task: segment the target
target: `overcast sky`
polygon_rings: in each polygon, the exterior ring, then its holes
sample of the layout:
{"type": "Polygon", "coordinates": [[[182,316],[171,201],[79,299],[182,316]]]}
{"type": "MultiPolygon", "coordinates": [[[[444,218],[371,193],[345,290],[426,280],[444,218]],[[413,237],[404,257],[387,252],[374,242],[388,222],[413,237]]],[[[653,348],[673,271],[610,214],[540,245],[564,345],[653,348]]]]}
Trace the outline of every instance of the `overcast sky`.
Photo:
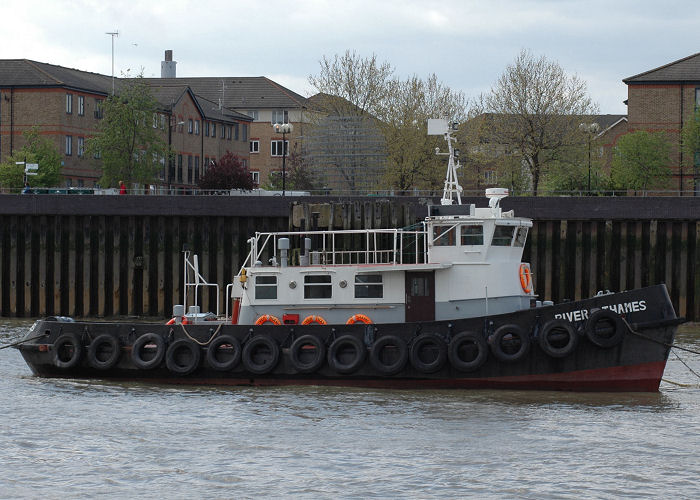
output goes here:
{"type": "Polygon", "coordinates": [[[437,75],[442,82],[471,98],[487,91],[523,47],[558,62],[568,74],[575,74],[587,82],[589,93],[603,113],[624,114],[627,91],[622,79],[700,52],[700,0],[480,0],[422,0],[290,0],[286,1],[226,0],[3,0],[3,22],[0,31],[0,59],[30,59],[110,75],[111,71],[111,37],[105,32],[120,31],[114,42],[114,64],[116,77],[129,69],[132,75],[159,76],[165,49],[173,49],[178,76],[266,76],[303,95],[312,95],[307,76],[318,72],[321,57],[344,53],[347,49],[391,63],[399,77],[437,75]]]}

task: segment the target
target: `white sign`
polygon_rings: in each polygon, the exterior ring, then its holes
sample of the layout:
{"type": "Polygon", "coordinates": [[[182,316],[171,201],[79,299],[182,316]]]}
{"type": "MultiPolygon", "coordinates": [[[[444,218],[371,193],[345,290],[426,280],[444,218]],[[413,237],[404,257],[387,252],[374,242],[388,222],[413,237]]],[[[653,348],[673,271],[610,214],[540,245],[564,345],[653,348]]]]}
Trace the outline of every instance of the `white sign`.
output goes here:
{"type": "Polygon", "coordinates": [[[448,125],[447,120],[443,119],[428,119],[427,129],[428,128],[427,135],[443,135],[448,132],[448,125]]]}
{"type": "Polygon", "coordinates": [[[36,172],[25,172],[25,175],[38,175],[38,173],[36,172]]]}
{"type": "Polygon", "coordinates": [[[38,168],[38,164],[34,163],[34,164],[29,163],[25,165],[25,170],[37,170],[38,168]]]}

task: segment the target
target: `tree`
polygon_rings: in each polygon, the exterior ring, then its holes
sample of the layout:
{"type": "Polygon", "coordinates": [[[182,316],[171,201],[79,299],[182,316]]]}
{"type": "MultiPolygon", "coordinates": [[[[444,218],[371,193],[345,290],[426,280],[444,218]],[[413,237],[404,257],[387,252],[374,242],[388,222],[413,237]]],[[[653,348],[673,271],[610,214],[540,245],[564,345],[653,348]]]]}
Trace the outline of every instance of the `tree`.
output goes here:
{"type": "Polygon", "coordinates": [[[252,190],[255,186],[252,177],[240,157],[228,151],[222,157],[206,170],[203,176],[200,177],[198,184],[199,188],[206,190],[228,190],[233,189],[252,190]]]}
{"type": "Polygon", "coordinates": [[[541,175],[545,169],[571,154],[569,149],[580,144],[586,139],[578,127],[583,117],[595,114],[598,110],[586,93],[586,84],[576,76],[569,77],[557,63],[549,61],[544,57],[537,59],[527,50],[522,50],[513,63],[509,65],[488,94],[480,98],[479,107],[482,112],[491,113],[495,118],[489,122],[488,138],[491,145],[500,145],[505,153],[517,153],[530,172],[533,194],[537,196],[541,175]]]}
{"type": "Polygon", "coordinates": [[[36,176],[29,177],[31,186],[57,186],[60,180],[61,162],[61,156],[55,144],[47,137],[41,136],[36,126],[24,133],[25,143],[21,149],[14,152],[0,168],[0,185],[9,188],[21,188],[24,183],[24,165],[17,165],[16,162],[34,163],[39,165],[36,176]]]}
{"type": "MultiPolygon", "coordinates": [[[[319,187],[303,156],[295,150],[288,155],[286,161],[286,179],[285,186],[288,190],[311,191],[318,190],[319,187]]],[[[265,183],[264,188],[270,190],[282,190],[282,171],[274,171],[270,173],[267,183],[265,183]]]]}
{"type": "Polygon", "coordinates": [[[651,187],[662,188],[667,187],[671,174],[669,163],[670,144],[666,132],[658,132],[652,133],[640,130],[626,134],[619,139],[613,151],[611,170],[611,179],[613,186],[617,189],[631,189],[637,191],[645,191],[651,187]]]}
{"type": "Polygon", "coordinates": [[[97,134],[86,141],[86,153],[102,157],[102,172],[101,185],[106,186],[116,186],[120,180],[129,183],[136,182],[146,184],[153,184],[158,173],[167,162],[171,154],[162,131],[153,124],[160,124],[157,114],[159,106],[151,94],[148,86],[143,82],[141,76],[134,79],[129,79],[119,88],[119,93],[111,96],[104,101],[104,118],[99,125],[97,134]]]}

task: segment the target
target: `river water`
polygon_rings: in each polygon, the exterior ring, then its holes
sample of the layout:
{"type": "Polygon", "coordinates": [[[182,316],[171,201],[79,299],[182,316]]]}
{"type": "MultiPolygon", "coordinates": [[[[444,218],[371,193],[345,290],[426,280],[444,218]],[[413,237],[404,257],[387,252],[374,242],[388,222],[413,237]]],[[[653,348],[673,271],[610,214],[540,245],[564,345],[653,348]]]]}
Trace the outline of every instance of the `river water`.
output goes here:
{"type": "MultiPolygon", "coordinates": [[[[41,379],[34,377],[16,349],[0,349],[0,498],[288,498],[641,498],[700,498],[700,380],[671,352],[664,378],[680,385],[663,381],[660,393],[632,394],[489,391],[405,391],[299,387],[269,388],[213,388],[41,379]]],[[[0,319],[0,345],[19,339],[32,322],[0,319]]],[[[677,339],[677,344],[700,352],[700,327],[686,328],[677,339]]],[[[693,371],[700,373],[700,355],[674,350],[693,371]]]]}

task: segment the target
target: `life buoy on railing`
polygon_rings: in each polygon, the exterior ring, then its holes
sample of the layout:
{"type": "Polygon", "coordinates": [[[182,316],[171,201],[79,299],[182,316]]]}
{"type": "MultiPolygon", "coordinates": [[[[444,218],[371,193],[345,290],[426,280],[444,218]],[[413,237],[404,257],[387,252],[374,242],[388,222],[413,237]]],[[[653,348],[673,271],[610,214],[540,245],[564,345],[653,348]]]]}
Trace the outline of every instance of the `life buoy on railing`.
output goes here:
{"type": "Polygon", "coordinates": [[[350,325],[354,324],[358,322],[361,322],[365,324],[372,324],[372,323],[371,319],[367,316],[363,314],[355,314],[347,320],[346,324],[350,325]]]}
{"type": "Polygon", "coordinates": [[[272,315],[266,314],[261,316],[256,320],[255,325],[262,325],[265,323],[270,322],[274,324],[275,325],[281,325],[282,323],[278,318],[272,315]]]}
{"type": "Polygon", "coordinates": [[[308,325],[312,323],[316,323],[322,325],[326,325],[327,323],[325,319],[321,316],[315,315],[310,315],[312,316],[307,316],[301,323],[301,325],[308,325]]]}
{"type": "Polygon", "coordinates": [[[530,293],[532,290],[532,276],[530,268],[528,264],[522,263],[520,266],[519,271],[520,283],[522,288],[525,293],[530,293]]]}
{"type": "MultiPolygon", "coordinates": [[[[165,324],[168,325],[172,325],[176,323],[176,318],[172,318],[165,324]]],[[[189,324],[189,323],[186,317],[183,316],[181,322],[181,324],[189,324]]]]}

